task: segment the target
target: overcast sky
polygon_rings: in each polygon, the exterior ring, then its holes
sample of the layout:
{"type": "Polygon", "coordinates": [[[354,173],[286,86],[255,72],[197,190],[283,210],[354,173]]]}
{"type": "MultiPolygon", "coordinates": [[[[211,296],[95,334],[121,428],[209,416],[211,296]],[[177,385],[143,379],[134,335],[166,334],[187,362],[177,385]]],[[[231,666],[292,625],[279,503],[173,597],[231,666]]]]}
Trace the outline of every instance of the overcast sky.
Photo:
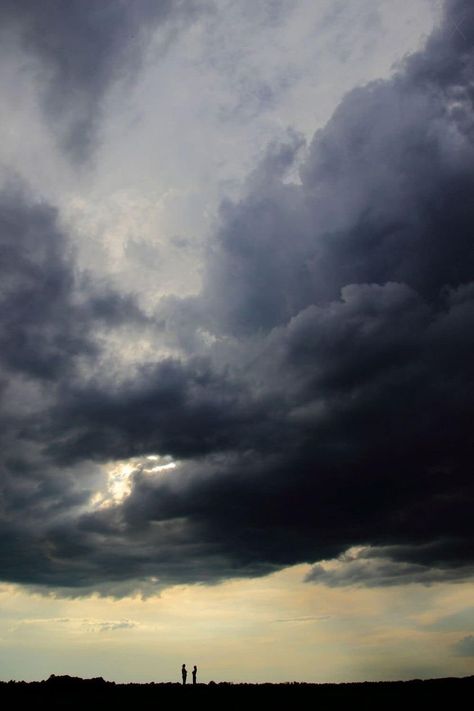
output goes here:
{"type": "Polygon", "coordinates": [[[0,466],[0,677],[34,679],[62,673],[138,681],[175,679],[183,661],[200,668],[200,680],[338,681],[463,675],[474,672],[472,431],[474,391],[474,121],[474,7],[466,0],[396,2],[392,0],[0,0],[0,422],[2,442],[0,466]]]}

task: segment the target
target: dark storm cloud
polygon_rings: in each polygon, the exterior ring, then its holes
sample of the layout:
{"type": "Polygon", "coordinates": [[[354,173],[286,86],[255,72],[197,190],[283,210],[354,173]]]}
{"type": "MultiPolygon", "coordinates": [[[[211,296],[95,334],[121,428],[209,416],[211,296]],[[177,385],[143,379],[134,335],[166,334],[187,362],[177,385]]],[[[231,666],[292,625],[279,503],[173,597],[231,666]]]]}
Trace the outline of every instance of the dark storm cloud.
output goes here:
{"type": "Polygon", "coordinates": [[[292,133],[272,147],[249,178],[242,201],[222,205],[219,225],[209,250],[202,295],[186,299],[169,298],[160,306],[155,325],[181,348],[181,355],[144,363],[118,378],[93,364],[100,355],[94,334],[100,319],[109,329],[122,318],[133,323],[146,321],[132,301],[114,294],[98,297],[91,284],[78,290],[49,207],[6,205],[7,225],[23,225],[6,240],[13,278],[11,305],[21,337],[5,336],[14,353],[4,358],[4,376],[28,376],[33,398],[14,380],[15,398],[3,412],[8,440],[4,480],[7,484],[2,571],[5,579],[85,592],[95,588],[115,594],[177,582],[216,581],[231,576],[258,576],[297,562],[317,563],[308,579],[332,585],[377,585],[462,580],[473,573],[472,430],[474,393],[474,203],[474,135],[471,124],[473,105],[474,10],[467,3],[449,2],[445,22],[393,78],[348,93],[325,128],[317,132],[300,166],[300,183],[286,178],[304,149],[301,137],[292,133]],[[102,509],[87,510],[86,503],[99,479],[96,468],[100,462],[135,456],[131,495],[102,509]],[[153,473],[144,456],[159,454],[179,460],[177,468],[153,473]],[[34,318],[22,303],[22,283],[40,305],[34,318]],[[30,345],[25,364],[14,347],[22,339],[30,345]],[[44,296],[37,273],[52,275],[44,296]],[[87,378],[77,363],[79,354],[88,359],[87,378]],[[45,363],[55,352],[58,365],[45,373],[45,363]],[[462,36],[451,27],[462,16],[462,36]],[[53,385],[42,390],[38,384],[49,379],[53,385]],[[340,559],[335,568],[322,561],[340,559]]]}
{"type": "Polygon", "coordinates": [[[87,283],[87,277],[75,273],[64,235],[58,226],[56,210],[44,203],[32,201],[21,185],[13,185],[0,193],[0,362],[10,371],[18,371],[38,379],[58,380],[67,372],[80,356],[93,356],[97,351],[91,332],[91,324],[99,322],[115,326],[128,320],[136,322],[144,319],[132,298],[106,289],[99,289],[87,283]]]}
{"type": "Polygon", "coordinates": [[[124,458],[156,452],[172,452],[174,456],[186,458],[224,449],[234,449],[253,445],[258,432],[262,440],[269,425],[265,403],[254,401],[245,384],[235,382],[212,370],[208,362],[195,358],[184,364],[168,358],[158,364],[140,367],[131,379],[119,385],[112,383],[107,390],[102,383],[93,383],[87,388],[80,384],[75,387],[63,386],[57,407],[52,409],[39,437],[52,436],[49,451],[62,461],[74,461],[86,458],[124,458]],[[56,437],[64,434],[63,422],[67,422],[67,437],[61,436],[57,444],[56,437]]]}
{"type": "MultiPolygon", "coordinates": [[[[45,531],[59,521],[84,507],[90,497],[90,486],[99,479],[97,468],[88,463],[86,469],[79,462],[74,469],[58,468],[42,452],[46,441],[35,444],[33,435],[55,401],[61,383],[74,382],[81,369],[95,364],[100,354],[97,338],[116,326],[143,324],[147,321],[131,297],[125,297],[104,286],[92,285],[86,275],[78,273],[74,266],[66,238],[59,225],[57,211],[47,204],[33,200],[22,185],[14,182],[0,192],[0,414],[1,447],[0,468],[0,525],[1,533],[0,568],[4,580],[56,582],[66,575],[57,568],[52,557],[53,545],[45,531]]],[[[73,557],[88,549],[77,541],[71,541],[70,552],[73,557]]]]}
{"type": "Polygon", "coordinates": [[[76,317],[76,309],[73,303],[74,277],[73,270],[65,255],[63,238],[56,224],[56,213],[50,206],[29,203],[20,188],[13,188],[2,192],[0,196],[1,293],[0,326],[1,360],[8,369],[19,370],[38,378],[55,378],[66,370],[77,354],[88,352],[92,349],[85,327],[76,317]]]}
{"type": "Polygon", "coordinates": [[[43,109],[53,125],[59,139],[74,159],[82,160],[87,157],[97,138],[97,128],[103,98],[114,81],[128,78],[140,61],[154,29],[160,24],[170,23],[168,30],[172,30],[172,24],[193,15],[192,9],[179,0],[84,0],[19,0],[0,0],[0,22],[4,30],[19,38],[22,48],[39,62],[43,109]]]}

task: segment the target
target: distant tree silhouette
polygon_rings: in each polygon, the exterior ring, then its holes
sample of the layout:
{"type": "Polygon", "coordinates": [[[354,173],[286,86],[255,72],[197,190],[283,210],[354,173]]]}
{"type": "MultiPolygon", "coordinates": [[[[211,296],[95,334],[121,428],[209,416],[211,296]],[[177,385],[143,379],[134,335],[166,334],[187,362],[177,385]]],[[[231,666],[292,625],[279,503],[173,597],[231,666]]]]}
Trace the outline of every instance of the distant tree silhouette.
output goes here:
{"type": "MultiPolygon", "coordinates": [[[[333,683],[246,683],[236,684],[225,682],[202,684],[190,695],[207,711],[250,707],[254,705],[274,711],[279,708],[326,709],[333,711],[350,711],[355,708],[361,708],[367,711],[399,711],[409,706],[417,710],[425,709],[430,711],[436,707],[447,709],[456,709],[455,699],[472,698],[474,691],[474,676],[469,677],[387,682],[333,683]]],[[[184,692],[178,692],[179,682],[147,683],[118,683],[106,681],[102,678],[82,679],[74,677],[52,675],[47,681],[31,682],[16,681],[0,682],[0,700],[2,708],[15,710],[21,708],[53,711],[66,708],[70,711],[103,711],[107,708],[129,707],[139,709],[172,709],[178,706],[184,692]]]]}

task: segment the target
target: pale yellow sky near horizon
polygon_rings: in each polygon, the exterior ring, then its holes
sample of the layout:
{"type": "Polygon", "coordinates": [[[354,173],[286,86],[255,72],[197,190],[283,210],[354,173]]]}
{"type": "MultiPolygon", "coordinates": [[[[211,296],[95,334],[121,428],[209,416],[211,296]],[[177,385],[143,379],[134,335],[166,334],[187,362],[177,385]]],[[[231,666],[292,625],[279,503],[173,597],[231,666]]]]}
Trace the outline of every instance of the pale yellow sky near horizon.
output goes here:
{"type": "Polygon", "coordinates": [[[262,578],[231,580],[218,585],[179,585],[163,590],[160,596],[114,599],[95,596],[74,599],[37,594],[17,585],[0,585],[0,679],[40,680],[52,674],[88,677],[100,676],[118,682],[178,681],[181,663],[198,666],[200,681],[284,682],[289,681],[330,682],[463,676],[474,674],[474,656],[461,656],[456,645],[473,631],[473,583],[434,584],[429,587],[417,584],[372,588],[334,588],[302,582],[311,566],[301,564],[262,578]]]}

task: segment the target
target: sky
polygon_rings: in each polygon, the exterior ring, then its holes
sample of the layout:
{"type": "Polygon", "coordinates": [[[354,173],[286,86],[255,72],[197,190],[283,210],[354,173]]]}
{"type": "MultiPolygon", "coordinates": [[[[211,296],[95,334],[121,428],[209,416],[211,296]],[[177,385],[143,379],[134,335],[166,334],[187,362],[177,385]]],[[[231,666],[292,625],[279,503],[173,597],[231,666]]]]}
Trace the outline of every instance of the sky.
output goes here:
{"type": "Polygon", "coordinates": [[[474,413],[474,201],[474,6],[466,0],[315,0],[0,0],[0,437],[0,678],[34,680],[56,673],[121,681],[178,681],[182,662],[199,668],[199,681],[351,681],[462,676],[474,673],[472,422],[474,413]]]}

